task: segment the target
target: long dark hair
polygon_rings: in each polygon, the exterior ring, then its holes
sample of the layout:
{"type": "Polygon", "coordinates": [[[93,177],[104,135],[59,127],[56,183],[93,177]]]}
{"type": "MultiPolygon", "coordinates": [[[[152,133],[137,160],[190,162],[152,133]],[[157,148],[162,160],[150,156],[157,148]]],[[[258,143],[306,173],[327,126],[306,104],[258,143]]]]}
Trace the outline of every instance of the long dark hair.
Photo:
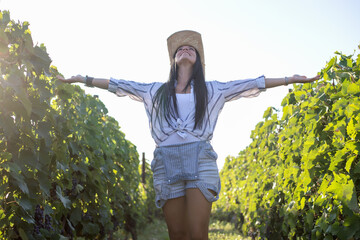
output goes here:
{"type": "MultiPolygon", "coordinates": [[[[163,84],[157,91],[153,99],[153,105],[155,109],[156,113],[156,117],[160,122],[164,118],[170,125],[170,120],[171,116],[176,119],[178,116],[178,110],[176,98],[175,86],[175,82],[177,78],[178,74],[177,67],[175,61],[173,61],[170,72],[168,81],[163,84]]],[[[193,71],[192,75],[183,91],[185,91],[189,86],[193,80],[193,87],[195,98],[196,105],[195,106],[195,120],[194,130],[198,127],[201,128],[203,123],[205,114],[207,109],[208,99],[208,93],[205,81],[204,73],[202,65],[199,54],[196,49],[196,59],[195,63],[193,67],[193,71]]]]}

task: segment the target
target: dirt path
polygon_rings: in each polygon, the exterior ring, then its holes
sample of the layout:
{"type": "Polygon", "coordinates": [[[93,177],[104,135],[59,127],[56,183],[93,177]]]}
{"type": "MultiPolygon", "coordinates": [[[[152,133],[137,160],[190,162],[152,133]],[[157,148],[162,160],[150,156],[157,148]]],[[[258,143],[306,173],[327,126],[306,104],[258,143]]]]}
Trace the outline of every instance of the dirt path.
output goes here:
{"type": "MultiPolygon", "coordinates": [[[[215,221],[210,223],[209,230],[209,239],[212,240],[250,240],[250,238],[244,238],[236,231],[231,223],[227,223],[215,221]]],[[[169,240],[166,224],[164,221],[156,220],[154,223],[150,224],[145,228],[143,232],[139,232],[139,240],[169,240]]]]}

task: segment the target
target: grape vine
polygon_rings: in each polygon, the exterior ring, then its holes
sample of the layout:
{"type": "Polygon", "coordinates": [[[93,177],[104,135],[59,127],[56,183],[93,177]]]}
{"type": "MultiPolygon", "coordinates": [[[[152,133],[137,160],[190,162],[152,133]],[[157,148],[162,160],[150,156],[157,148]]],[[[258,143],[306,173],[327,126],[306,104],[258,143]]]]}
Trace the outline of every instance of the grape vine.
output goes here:
{"type": "MultiPolygon", "coordinates": [[[[85,93],[79,86],[60,83],[55,76],[60,74],[55,66],[51,66],[51,60],[43,44],[34,46],[28,22],[20,23],[10,19],[10,13],[3,10],[0,15],[0,170],[2,178],[0,185],[0,239],[73,239],[79,237],[87,239],[111,239],[114,233],[132,234],[136,240],[136,231],[145,221],[144,208],[145,199],[140,186],[139,161],[135,146],[127,140],[114,119],[107,115],[107,110],[100,100],[85,93]]],[[[150,186],[148,192],[153,191],[150,186]]]]}
{"type": "Polygon", "coordinates": [[[360,55],[345,55],[337,51],[334,56],[321,71],[322,79],[316,82],[293,86],[295,87],[282,101],[282,112],[270,107],[264,112],[264,121],[258,123],[251,135],[252,143],[236,157],[228,157],[221,173],[223,192],[215,206],[215,216],[224,220],[234,221],[241,234],[264,239],[360,239],[360,212],[359,208],[360,192],[360,166],[359,162],[360,138],[360,55]]]}

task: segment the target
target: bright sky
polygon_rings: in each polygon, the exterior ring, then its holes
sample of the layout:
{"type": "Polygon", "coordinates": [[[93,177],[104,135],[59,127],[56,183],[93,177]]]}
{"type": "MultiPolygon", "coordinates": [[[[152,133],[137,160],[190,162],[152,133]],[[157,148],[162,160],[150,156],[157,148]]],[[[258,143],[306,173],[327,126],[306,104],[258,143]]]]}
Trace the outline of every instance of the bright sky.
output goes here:
{"type": "MultiPolygon", "coordinates": [[[[0,10],[10,10],[11,19],[30,22],[30,29],[35,43],[44,43],[55,66],[67,77],[78,74],[107,78],[113,77],[142,82],[167,81],[170,67],[166,43],[167,37],[174,32],[186,29],[195,30],[202,34],[205,52],[206,70],[206,79],[224,81],[257,77],[261,75],[268,77],[280,77],[301,74],[313,77],[338,50],[346,54],[353,54],[360,42],[360,1],[354,0],[273,0],[221,0],[185,0],[181,1],[167,0],[104,0],[100,1],[82,0],[0,0],[0,10]]],[[[280,104],[288,90],[289,86],[269,89],[256,98],[248,99],[241,99],[226,104],[219,118],[212,143],[219,156],[218,163],[219,169],[223,166],[225,157],[229,155],[235,156],[250,143],[250,132],[262,118],[264,112],[270,105],[280,109],[280,104]]],[[[87,93],[99,95],[100,99],[106,104],[110,114],[118,121],[127,139],[136,145],[140,155],[145,151],[147,160],[151,160],[155,145],[148,130],[148,121],[143,105],[128,98],[120,98],[104,90],[84,88],[87,93]]]]}

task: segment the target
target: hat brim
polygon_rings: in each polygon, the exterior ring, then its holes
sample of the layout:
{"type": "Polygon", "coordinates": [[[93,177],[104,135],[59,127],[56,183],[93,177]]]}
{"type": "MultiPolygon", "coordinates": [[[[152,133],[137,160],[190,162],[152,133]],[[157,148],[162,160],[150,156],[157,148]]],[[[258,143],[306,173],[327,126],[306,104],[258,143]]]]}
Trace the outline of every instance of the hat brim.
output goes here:
{"type": "Polygon", "coordinates": [[[174,61],[174,56],[178,48],[186,45],[194,47],[198,52],[199,53],[201,62],[203,67],[203,71],[205,70],[204,68],[205,64],[204,53],[203,45],[201,36],[199,32],[188,30],[182,30],[184,31],[179,31],[174,33],[170,36],[168,37],[167,42],[170,61],[172,65],[174,61]]]}

